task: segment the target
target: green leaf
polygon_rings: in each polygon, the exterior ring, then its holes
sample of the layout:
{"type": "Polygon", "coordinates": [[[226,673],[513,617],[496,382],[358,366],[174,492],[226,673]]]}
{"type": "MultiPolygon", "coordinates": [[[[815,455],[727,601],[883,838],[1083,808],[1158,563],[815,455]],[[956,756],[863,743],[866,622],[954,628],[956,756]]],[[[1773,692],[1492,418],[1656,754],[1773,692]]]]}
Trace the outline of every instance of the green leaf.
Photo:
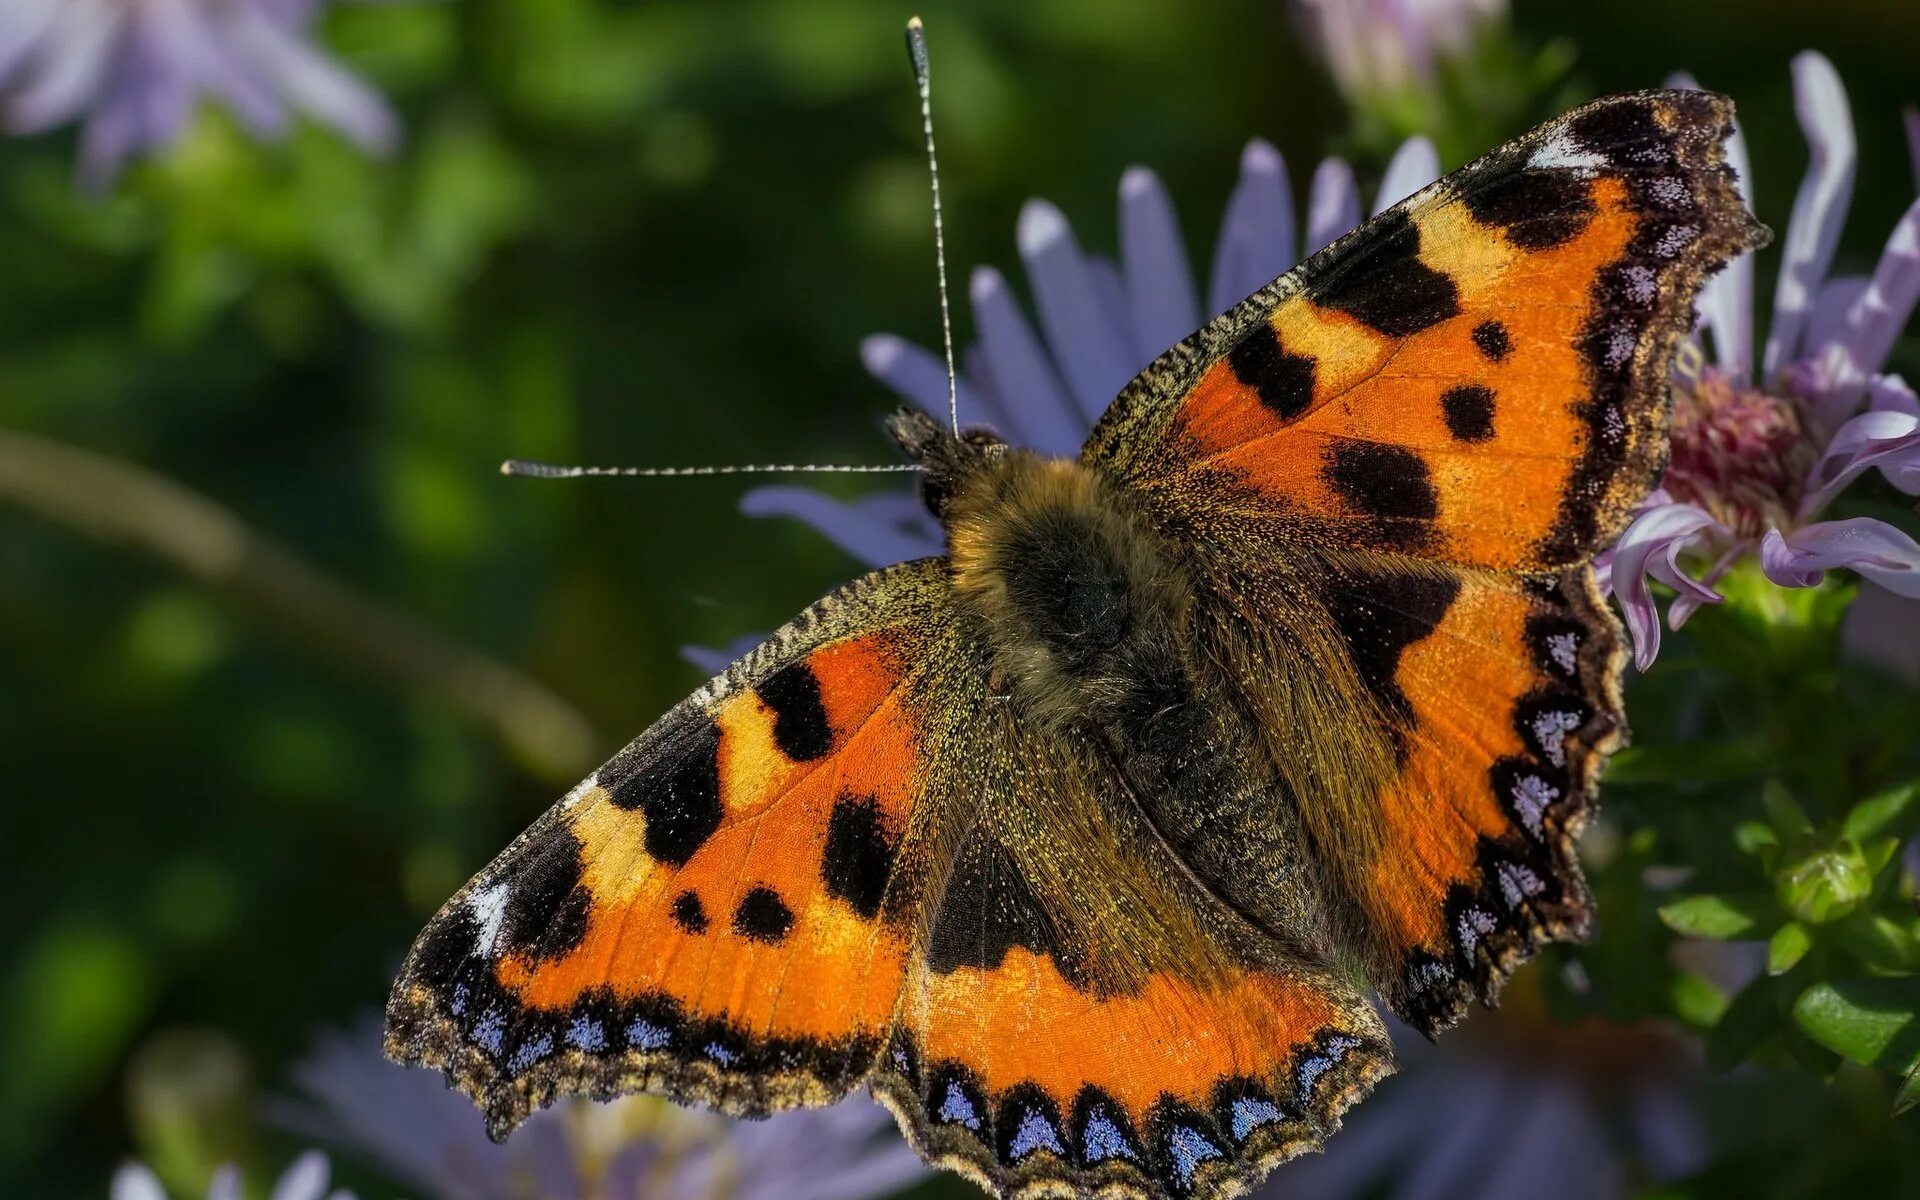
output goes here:
{"type": "Polygon", "coordinates": [[[1736,938],[1744,934],[1755,933],[1762,924],[1771,924],[1777,913],[1771,897],[1760,894],[1706,894],[1684,898],[1659,908],[1659,917],[1672,929],[1684,935],[1721,940],[1736,938]]]}
{"type": "Polygon", "coordinates": [[[1749,856],[1759,856],[1770,850],[1777,849],[1781,843],[1772,826],[1763,822],[1750,820],[1738,823],[1733,830],[1736,847],[1749,856]]]}
{"type": "Polygon", "coordinates": [[[1920,996],[1920,983],[1910,979],[1852,979],[1814,985],[1805,991],[1793,1005],[1794,1021],[1816,1042],[1855,1062],[1905,1072],[1920,1062],[1920,996]]]}
{"type": "Polygon", "coordinates": [[[1812,947],[1813,937],[1807,926],[1797,921],[1790,921],[1778,929],[1770,940],[1768,948],[1768,974],[1780,975],[1797,965],[1812,947]]]}
{"type": "Polygon", "coordinates": [[[1783,784],[1776,779],[1768,779],[1762,789],[1762,802],[1772,826],[1786,838],[1813,832],[1813,826],[1806,814],[1783,784]]]}
{"type": "MultiPolygon", "coordinates": [[[[1839,927],[1838,939],[1841,947],[1869,966],[1882,970],[1905,973],[1920,972],[1920,938],[1896,922],[1881,914],[1857,914],[1839,927]]],[[[1915,988],[1920,991],[1920,980],[1916,980],[1915,988]]]]}
{"type": "Polygon", "coordinates": [[[1920,781],[1911,781],[1881,792],[1858,803],[1849,811],[1842,824],[1842,834],[1861,844],[1882,836],[1897,835],[1908,822],[1910,815],[1920,814],[1920,781]]]}
{"type": "Polygon", "coordinates": [[[1910,1110],[1920,1103],[1920,1064],[1916,1064],[1908,1073],[1901,1087],[1895,1097],[1892,1111],[1894,1116],[1898,1116],[1910,1110]]]}
{"type": "Polygon", "coordinates": [[[1715,984],[1701,975],[1691,971],[1680,971],[1674,976],[1669,1001],[1674,1012],[1681,1020],[1698,1029],[1711,1029],[1722,1019],[1729,1005],[1728,998],[1715,984]]]}
{"type": "Polygon", "coordinates": [[[1899,839],[1894,837],[1884,837],[1862,844],[1862,855],[1870,875],[1876,876],[1893,860],[1901,844],[1899,839]]]}

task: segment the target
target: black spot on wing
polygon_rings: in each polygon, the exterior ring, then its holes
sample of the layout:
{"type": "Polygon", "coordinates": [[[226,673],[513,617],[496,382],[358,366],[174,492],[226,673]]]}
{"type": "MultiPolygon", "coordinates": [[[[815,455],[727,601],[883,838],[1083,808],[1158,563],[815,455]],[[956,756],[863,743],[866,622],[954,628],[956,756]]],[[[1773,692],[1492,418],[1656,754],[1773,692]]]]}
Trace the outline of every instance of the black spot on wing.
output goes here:
{"type": "Polygon", "coordinates": [[[510,869],[504,881],[507,888],[503,918],[495,949],[500,952],[514,952],[538,960],[560,957],[578,945],[584,936],[592,897],[580,884],[583,867],[581,842],[564,826],[554,825],[523,862],[510,869]]]}
{"type": "Polygon", "coordinates": [[[1389,521],[1431,521],[1438,517],[1438,498],[1426,461],[1416,453],[1398,446],[1359,440],[1336,441],[1321,470],[1324,478],[1337,494],[1368,516],[1389,521]]]}
{"type": "MultiPolygon", "coordinates": [[[[1615,169],[1664,166],[1673,160],[1673,135],[1656,120],[1653,102],[1644,99],[1625,98],[1595,106],[1567,124],[1566,133],[1580,150],[1603,156],[1615,169]]],[[[1670,95],[1669,104],[1682,105],[1688,97],[1670,95]]],[[[1704,111],[1707,104],[1703,95],[1699,102],[1704,111]]]]}
{"type": "Polygon", "coordinates": [[[697,894],[691,891],[684,891],[677,896],[671,907],[671,915],[677,925],[689,934],[697,935],[704,934],[709,926],[709,919],[697,894]]]}
{"type": "Polygon", "coordinates": [[[818,678],[805,661],[796,661],[780,669],[754,687],[757,695],[774,715],[774,740],[777,747],[789,760],[797,762],[812,761],[825,755],[832,749],[833,731],[822,701],[818,678]]]}
{"type": "Polygon", "coordinates": [[[1289,353],[1283,348],[1278,334],[1270,322],[1263,321],[1228,352],[1228,362],[1233,374],[1241,383],[1255,392],[1262,404],[1282,420],[1290,420],[1306,411],[1312,402],[1316,373],[1315,359],[1311,356],[1289,353]]]}
{"type": "Polygon", "coordinates": [[[1056,933],[1011,854],[993,837],[975,834],[961,847],[928,940],[927,961],[930,969],[943,975],[963,967],[989,969],[1000,966],[1009,950],[1016,945],[1037,953],[1050,953],[1069,982],[1081,980],[1085,973],[1062,950],[1056,933]]]}
{"type": "Polygon", "coordinates": [[[829,820],[822,862],[823,882],[829,894],[846,903],[862,916],[870,920],[879,913],[894,862],[895,840],[886,825],[876,798],[842,794],[836,801],[829,820]]]}
{"type": "Polygon", "coordinates": [[[1388,336],[1406,338],[1459,314],[1458,292],[1452,279],[1420,262],[1420,230],[1403,211],[1390,211],[1362,228],[1349,251],[1331,266],[1324,278],[1308,282],[1307,295],[1317,305],[1344,312],[1388,336]]]}
{"type": "Polygon", "coordinates": [[[774,890],[765,886],[757,886],[746,893],[737,906],[733,920],[733,929],[743,937],[776,945],[785,938],[794,923],[794,914],[774,890]]]}
{"type": "Polygon", "coordinates": [[[1494,431],[1493,424],[1495,396],[1491,389],[1481,385],[1464,385],[1449,389],[1441,397],[1444,418],[1449,432],[1456,440],[1469,443],[1483,442],[1492,438],[1494,431]]]}
{"type": "Polygon", "coordinates": [[[1323,599],[1343,641],[1355,672],[1402,737],[1413,718],[1412,706],[1396,680],[1396,672],[1403,653],[1410,646],[1431,636],[1458,596],[1460,584],[1448,575],[1391,575],[1341,576],[1323,599]]]}
{"type": "Polygon", "coordinates": [[[1509,333],[1504,324],[1497,320],[1486,320],[1476,326],[1471,335],[1475,345],[1485,357],[1496,363],[1504,360],[1512,350],[1509,333]]]}
{"type": "Polygon", "coordinates": [[[666,744],[641,749],[632,745],[601,770],[599,780],[618,808],[641,811],[646,822],[643,843],[651,858],[676,866],[684,866],[719,826],[722,820],[718,760],[721,731],[711,719],[702,717],[693,729],[669,736],[666,744]]]}
{"type": "Polygon", "coordinates": [[[1545,250],[1568,242],[1584,231],[1599,211],[1591,198],[1591,183],[1570,170],[1529,168],[1521,158],[1503,158],[1484,167],[1465,183],[1462,196],[1470,215],[1480,224],[1498,229],[1510,243],[1529,251],[1545,250]]]}

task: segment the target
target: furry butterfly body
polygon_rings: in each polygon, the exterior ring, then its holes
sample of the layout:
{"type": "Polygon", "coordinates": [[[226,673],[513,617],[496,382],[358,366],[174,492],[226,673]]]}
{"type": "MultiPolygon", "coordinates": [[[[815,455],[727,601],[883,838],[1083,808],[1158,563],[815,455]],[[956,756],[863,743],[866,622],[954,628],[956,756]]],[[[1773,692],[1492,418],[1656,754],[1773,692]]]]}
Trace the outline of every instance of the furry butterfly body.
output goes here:
{"type": "Polygon", "coordinates": [[[1719,154],[1731,108],[1704,93],[1658,92],[1605,99],[1547,125],[1391,209],[1172,348],[1121,393],[1077,460],[1048,460],[904,411],[891,422],[948,534],[948,554],[878,571],[824,600],[672,711],[562,801],[445,906],[414,947],[387,1010],[389,1053],[442,1068],[481,1104],[499,1135],[558,1093],[650,1090],[754,1115],[871,1086],[923,1154],[1008,1195],[1178,1197],[1238,1194],[1274,1163],[1318,1145],[1393,1061],[1370,990],[1417,1028],[1437,1033],[1544,941],[1583,935],[1592,909],[1572,848],[1605,758],[1622,736],[1619,634],[1587,567],[1655,481],[1665,459],[1666,371],[1704,275],[1759,239],[1719,154]]]}

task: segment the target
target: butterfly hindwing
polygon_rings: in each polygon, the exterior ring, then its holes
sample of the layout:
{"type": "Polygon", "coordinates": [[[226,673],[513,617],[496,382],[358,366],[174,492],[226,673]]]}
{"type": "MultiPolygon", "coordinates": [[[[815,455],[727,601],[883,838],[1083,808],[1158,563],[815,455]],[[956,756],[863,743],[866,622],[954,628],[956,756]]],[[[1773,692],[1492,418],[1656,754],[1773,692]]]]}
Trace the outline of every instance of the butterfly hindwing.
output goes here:
{"type": "Polygon", "coordinates": [[[912,942],[911,916],[888,915],[896,874],[919,853],[915,803],[929,759],[912,701],[921,651],[936,632],[946,583],[936,559],[879,571],[829,597],[671,712],[562,800],[446,905],[418,940],[388,1005],[389,1053],[442,1068],[480,1103],[499,1134],[557,1093],[654,1090],[747,1114],[835,1099],[863,1077],[888,1034],[912,942]]]}
{"type": "Polygon", "coordinates": [[[1493,569],[1552,570],[1584,560],[1613,540],[1666,462],[1667,369],[1705,275],[1765,237],[1741,204],[1720,147],[1732,117],[1728,101],[1704,92],[1664,91],[1609,97],[1557,119],[1421,191],[1311,258],[1161,357],[1122,392],[1082,452],[1172,514],[1201,508],[1285,520],[1295,541],[1400,552],[1493,569]]]}
{"type": "Polygon", "coordinates": [[[1095,744],[1036,731],[983,693],[979,718],[949,734],[954,751],[924,802],[950,808],[959,836],[936,894],[928,897],[925,941],[911,963],[893,1041],[872,1082],[923,1153],[1005,1195],[1212,1196],[1318,1144],[1338,1127],[1340,1114],[1392,1069],[1391,1050],[1379,1018],[1349,979],[1326,962],[1294,956],[1201,888],[1155,835],[1113,761],[1095,744]]]}

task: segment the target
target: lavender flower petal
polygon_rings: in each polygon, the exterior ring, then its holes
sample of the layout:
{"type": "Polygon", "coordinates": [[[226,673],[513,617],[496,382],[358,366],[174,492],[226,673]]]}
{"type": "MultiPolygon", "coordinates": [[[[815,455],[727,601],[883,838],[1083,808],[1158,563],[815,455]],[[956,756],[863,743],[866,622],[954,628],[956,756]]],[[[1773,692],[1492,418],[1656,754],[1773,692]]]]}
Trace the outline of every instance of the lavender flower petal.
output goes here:
{"type": "Polygon", "coordinates": [[[5,121],[10,133],[34,134],[71,120],[79,115],[107,77],[115,43],[127,18],[117,5],[101,0],[63,0],[38,42],[39,53],[24,71],[25,78],[15,81],[18,91],[6,104],[5,121]]]}
{"type": "Polygon", "coordinates": [[[1842,275],[1833,277],[1822,285],[1811,312],[1804,336],[1805,355],[1784,367],[1781,378],[1784,383],[1798,372],[1814,371],[1814,380],[1803,385],[1800,394],[1816,401],[1822,400],[1831,389],[1831,381],[1820,367],[1847,332],[1848,316],[1869,287],[1869,278],[1857,275],[1842,275]]]}
{"type": "Polygon", "coordinates": [[[1288,270],[1295,262],[1295,216],[1283,158],[1270,143],[1256,137],[1242,151],[1239,180],[1227,204],[1213,261],[1208,314],[1218,315],[1288,270]]]}
{"type": "Polygon", "coordinates": [[[1407,139],[1396,151],[1385,169],[1372,212],[1377,215],[1437,179],[1440,173],[1437,149],[1431,141],[1422,135],[1407,139]]]}
{"type": "Polygon", "coordinates": [[[138,1163],[127,1163],[115,1172],[110,1185],[110,1200],[168,1200],[165,1191],[158,1178],[148,1167],[138,1163]]]}
{"type": "Polygon", "coordinates": [[[1339,237],[1358,226],[1361,216],[1361,203],[1353,172],[1349,164],[1337,157],[1328,157],[1317,166],[1310,188],[1306,251],[1309,255],[1323,248],[1339,237]]]}
{"type": "Polygon", "coordinates": [[[1018,219],[1017,241],[1053,359],[1060,368],[1085,421],[1091,425],[1134,373],[1133,351],[1120,331],[1115,329],[1098,290],[1098,281],[1075,241],[1069,223],[1057,207],[1040,199],[1027,202],[1018,219]]]}
{"type": "MultiPolygon", "coordinates": [[[[1666,503],[1644,508],[1613,546],[1610,583],[1620,602],[1635,649],[1635,665],[1643,672],[1649,669],[1657,657],[1661,639],[1659,612],[1647,581],[1651,562],[1658,554],[1665,569],[1658,578],[1672,586],[1687,578],[1677,567],[1677,555],[1704,531],[1719,525],[1710,514],[1692,504],[1666,503]]],[[[1718,602],[1718,594],[1687,581],[1680,590],[1692,592],[1700,602],[1718,602]]]]}
{"type": "MultiPolygon", "coordinates": [[[[1709,278],[1703,288],[1699,303],[1702,327],[1711,332],[1714,358],[1719,367],[1743,383],[1750,380],[1753,367],[1753,324],[1755,252],[1750,250],[1738,255],[1725,269],[1709,278]]],[[[1724,146],[1727,160],[1736,177],[1736,184],[1749,209],[1755,208],[1749,151],[1738,120],[1724,146]]],[[[1669,78],[1668,87],[1699,90],[1699,83],[1684,71],[1669,78]]]]}
{"type": "Polygon", "coordinates": [[[1899,411],[1876,410],[1851,418],[1836,432],[1823,455],[1810,472],[1798,515],[1804,519],[1824,509],[1834,496],[1863,472],[1879,466],[1896,485],[1905,474],[1920,476],[1920,417],[1899,411]]]}
{"type": "Polygon", "coordinates": [[[1856,162],[1855,137],[1845,90],[1832,64],[1817,52],[1807,51],[1794,58],[1793,71],[1796,112],[1810,150],[1809,166],[1795,199],[1784,245],[1773,319],[1764,354],[1763,372],[1770,381],[1800,351],[1810,308],[1832,260],[1852,192],[1856,162]]]}
{"type": "Polygon", "coordinates": [[[1785,587],[1810,587],[1819,585],[1827,570],[1846,567],[1888,590],[1911,599],[1920,599],[1920,543],[1895,527],[1870,517],[1806,525],[1783,536],[1778,530],[1769,530],[1762,540],[1760,559],[1763,572],[1777,585],[1785,587]]]}
{"type": "Polygon", "coordinates": [[[321,1200],[326,1190],[330,1172],[327,1156],[316,1150],[310,1150],[297,1157],[281,1176],[270,1194],[269,1200],[321,1200]]]}
{"type": "Polygon", "coordinates": [[[17,65],[23,61],[52,27],[61,9],[69,0],[15,0],[0,10],[0,85],[4,85],[17,65]]]}
{"type": "MultiPolygon", "coordinates": [[[[891,334],[877,334],[864,339],[859,349],[862,362],[869,373],[943,424],[948,420],[948,385],[944,361],[913,343],[891,334]]],[[[963,423],[985,422],[1005,430],[1011,417],[968,386],[966,380],[956,380],[957,409],[963,423]]]]}
{"type": "Polygon", "coordinates": [[[282,94],[296,108],[344,134],[367,152],[388,154],[399,144],[399,122],[382,96],[289,30],[243,8],[236,16],[232,35],[237,48],[245,52],[266,76],[276,81],[282,94]]]}
{"type": "Polygon", "coordinates": [[[1174,206],[1161,180],[1149,168],[1132,167],[1123,174],[1119,188],[1119,228],[1123,279],[1135,331],[1149,358],[1180,341],[1200,324],[1198,301],[1174,206]]]}
{"type": "Polygon", "coordinates": [[[846,552],[872,568],[941,553],[941,540],[906,522],[886,519],[897,509],[900,492],[885,492],[853,501],[842,501],[806,487],[791,485],[771,485],[750,490],[741,498],[740,509],[745,516],[791,516],[812,526],[846,552]]]}
{"type": "Polygon", "coordinates": [[[1920,299],[1920,200],[1915,200],[1898,222],[1881,255],[1868,286],[1849,312],[1846,332],[1838,346],[1828,353],[1838,355],[1832,370],[1833,383],[1842,397],[1857,403],[1867,379],[1884,365],[1898,336],[1920,299]]]}
{"type": "Polygon", "coordinates": [[[1059,379],[1058,372],[1017,304],[1004,278],[996,270],[982,267],[973,272],[970,296],[983,354],[1006,413],[1008,438],[1044,454],[1067,455],[1076,451],[1088,427],[1059,379]]]}
{"type": "Polygon", "coordinates": [[[750,633],[736,638],[721,649],[694,644],[683,645],[679,651],[681,659],[709,676],[719,675],[765,640],[767,635],[763,633],[750,633]]]}

